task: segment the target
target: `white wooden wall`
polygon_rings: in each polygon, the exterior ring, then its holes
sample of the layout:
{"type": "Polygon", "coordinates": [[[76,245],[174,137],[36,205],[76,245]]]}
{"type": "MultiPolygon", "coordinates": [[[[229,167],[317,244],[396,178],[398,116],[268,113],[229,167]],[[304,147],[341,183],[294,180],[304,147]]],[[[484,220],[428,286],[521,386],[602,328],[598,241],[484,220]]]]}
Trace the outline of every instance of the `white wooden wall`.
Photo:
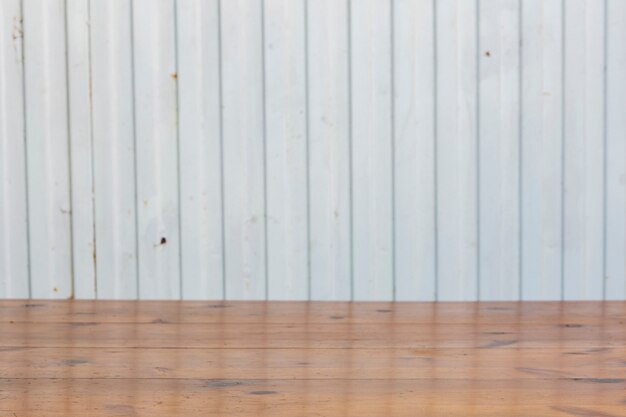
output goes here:
{"type": "Polygon", "coordinates": [[[626,0],[1,0],[0,13],[0,297],[82,298],[446,300],[541,299],[625,299],[626,289],[626,0]]]}

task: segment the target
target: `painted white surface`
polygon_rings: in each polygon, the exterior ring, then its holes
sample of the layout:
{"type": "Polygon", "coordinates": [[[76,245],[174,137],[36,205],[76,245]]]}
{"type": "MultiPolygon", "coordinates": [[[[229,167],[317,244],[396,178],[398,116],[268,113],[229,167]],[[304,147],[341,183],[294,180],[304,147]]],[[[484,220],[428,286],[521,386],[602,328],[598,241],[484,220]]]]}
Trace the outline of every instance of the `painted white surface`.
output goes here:
{"type": "MultiPolygon", "coordinates": [[[[521,197],[521,220],[522,282],[521,299],[560,299],[563,295],[562,289],[564,245],[563,239],[563,148],[565,139],[563,129],[563,81],[563,2],[559,0],[529,0],[522,2],[522,54],[521,58],[522,84],[521,141],[522,142],[521,171],[522,192],[521,197]]],[[[596,277],[598,285],[602,285],[600,280],[596,277]]]]}
{"type": "Polygon", "coordinates": [[[626,49],[622,40],[626,38],[626,2],[618,0],[608,0],[606,14],[606,77],[605,102],[606,108],[605,177],[604,213],[605,231],[604,247],[605,253],[605,299],[626,299],[626,214],[626,119],[623,115],[623,110],[626,106],[626,49]]]}
{"type": "Polygon", "coordinates": [[[93,259],[96,255],[94,229],[94,208],[92,130],[92,116],[90,82],[91,73],[90,60],[90,5],[88,0],[67,0],[66,5],[67,31],[67,54],[68,96],[70,148],[70,163],[71,181],[73,273],[84,279],[74,280],[74,295],[78,298],[94,298],[96,293],[95,263],[93,259]]]}
{"type": "Polygon", "coordinates": [[[303,46],[306,40],[306,0],[265,0],[264,7],[265,95],[266,132],[265,136],[267,181],[266,188],[267,223],[267,274],[268,296],[273,299],[308,299],[308,205],[307,186],[308,182],[307,137],[307,93],[306,82],[307,70],[306,50],[303,46]]]}
{"type": "Polygon", "coordinates": [[[437,101],[435,105],[437,138],[436,164],[437,186],[436,198],[437,214],[437,275],[438,283],[437,298],[443,300],[467,300],[476,299],[478,295],[479,247],[478,224],[478,93],[477,77],[478,43],[477,1],[440,0],[436,4],[436,26],[435,39],[437,70],[436,79],[437,101]]]}
{"type": "Polygon", "coordinates": [[[392,125],[393,121],[392,106],[391,3],[385,0],[351,1],[351,99],[352,107],[351,120],[352,132],[351,155],[352,160],[353,232],[353,254],[354,300],[393,299],[393,175],[392,160],[393,134],[392,125]]]}
{"type": "Polygon", "coordinates": [[[223,130],[225,256],[226,298],[258,299],[266,296],[267,284],[266,187],[266,157],[265,85],[264,23],[263,2],[256,0],[221,1],[222,114],[223,130]]]}
{"type": "Polygon", "coordinates": [[[93,175],[96,253],[96,290],[98,298],[134,298],[138,297],[137,262],[137,226],[135,166],[135,136],[133,74],[132,9],[131,3],[125,0],[92,0],[90,4],[91,16],[91,50],[100,52],[91,54],[91,76],[94,168],[93,175]]]}
{"type": "Polygon", "coordinates": [[[28,298],[30,290],[28,258],[27,187],[25,140],[23,82],[23,33],[21,0],[0,1],[0,297],[28,298]]]}
{"type": "Polygon", "coordinates": [[[352,257],[352,203],[351,170],[350,82],[349,11],[349,0],[308,1],[308,48],[308,79],[309,153],[310,175],[309,190],[310,212],[310,297],[314,299],[347,300],[353,296],[352,257]]]}
{"type": "Polygon", "coordinates": [[[178,126],[177,71],[176,28],[176,12],[174,0],[133,0],[132,16],[133,32],[134,72],[136,189],[139,299],[179,298],[181,286],[180,267],[179,193],[178,126]]]}
{"type": "Polygon", "coordinates": [[[186,254],[181,258],[182,288],[182,296],[187,299],[218,299],[223,297],[224,291],[223,244],[222,153],[220,107],[220,57],[219,0],[178,0],[177,5],[177,21],[179,138],[180,166],[180,216],[182,253],[186,254]]]}
{"type": "Polygon", "coordinates": [[[602,299],[604,287],[598,278],[603,276],[604,155],[605,141],[597,139],[604,138],[605,126],[604,92],[605,84],[605,49],[596,45],[604,45],[604,31],[605,3],[591,0],[576,0],[567,3],[565,9],[565,20],[564,107],[564,180],[564,224],[563,295],[565,299],[602,299]]]}
{"type": "Polygon", "coordinates": [[[400,300],[432,300],[436,297],[437,283],[436,251],[437,243],[436,236],[437,230],[435,197],[436,187],[436,110],[435,13],[435,3],[426,1],[396,0],[393,4],[393,113],[394,153],[393,157],[394,179],[393,197],[394,201],[395,299],[400,300]]]}
{"type": "MultiPolygon", "coordinates": [[[[34,0],[23,0],[23,9],[25,120],[26,138],[29,241],[31,297],[67,298],[72,295],[73,278],[82,279],[73,276],[72,259],[72,214],[70,174],[70,153],[67,50],[65,0],[55,0],[41,2],[34,0]]],[[[15,140],[11,137],[2,140],[15,140]]]]}
{"type": "Polygon", "coordinates": [[[626,299],[626,74],[626,5],[622,0],[255,0],[5,0],[0,5],[0,297],[75,298],[452,300],[583,299],[626,299]]]}
{"type": "Polygon", "coordinates": [[[479,265],[480,298],[485,300],[518,299],[520,295],[520,251],[519,238],[520,216],[520,111],[521,99],[519,66],[520,62],[520,33],[519,2],[515,0],[481,0],[480,5],[479,46],[478,50],[479,80],[479,148],[478,152],[479,224],[479,265]]]}

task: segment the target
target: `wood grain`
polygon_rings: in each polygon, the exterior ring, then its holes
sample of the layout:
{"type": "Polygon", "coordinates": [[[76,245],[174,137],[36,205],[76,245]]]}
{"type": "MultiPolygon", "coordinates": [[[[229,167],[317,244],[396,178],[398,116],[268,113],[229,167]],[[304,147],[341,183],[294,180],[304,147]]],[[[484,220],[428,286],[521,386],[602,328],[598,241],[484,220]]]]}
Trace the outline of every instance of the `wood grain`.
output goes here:
{"type": "Polygon", "coordinates": [[[577,416],[626,417],[626,302],[451,303],[205,302],[12,301],[0,301],[0,416],[254,416],[512,416],[577,416]]]}

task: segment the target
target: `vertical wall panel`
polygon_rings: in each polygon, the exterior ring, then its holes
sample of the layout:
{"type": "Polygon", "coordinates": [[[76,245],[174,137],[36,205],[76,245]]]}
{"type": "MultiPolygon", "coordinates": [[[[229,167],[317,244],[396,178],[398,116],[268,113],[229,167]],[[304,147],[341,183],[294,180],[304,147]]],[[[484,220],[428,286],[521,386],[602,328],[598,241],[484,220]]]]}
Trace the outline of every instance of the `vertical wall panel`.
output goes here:
{"type": "Polygon", "coordinates": [[[354,287],[354,299],[361,300],[393,299],[393,187],[392,154],[393,134],[392,130],[391,41],[391,1],[368,0],[351,2],[351,52],[352,83],[351,87],[352,163],[354,287]]]}
{"type": "Polygon", "coordinates": [[[394,196],[395,200],[395,250],[396,300],[431,300],[435,298],[436,277],[435,252],[436,248],[435,231],[435,113],[434,108],[435,82],[435,42],[434,33],[435,3],[430,1],[395,0],[393,4],[394,58],[393,72],[394,86],[394,158],[395,180],[394,196]]]}
{"type": "Polygon", "coordinates": [[[24,123],[25,119],[23,89],[23,38],[21,0],[9,0],[0,2],[0,298],[27,298],[29,294],[28,240],[25,151],[24,123]]]}
{"type": "Polygon", "coordinates": [[[179,121],[180,160],[185,162],[180,165],[182,269],[182,297],[188,299],[220,299],[224,294],[222,210],[221,163],[220,83],[219,6],[218,0],[205,1],[197,0],[177,0],[177,26],[179,121]]]}
{"type": "Polygon", "coordinates": [[[0,9],[0,297],[249,299],[468,300],[622,299],[626,297],[626,126],[623,115],[626,92],[625,5],[619,0],[49,0],[5,0],[0,9]]]}
{"type": "Polygon", "coordinates": [[[307,217],[308,204],[307,195],[307,131],[306,50],[305,46],[306,36],[306,0],[265,0],[265,30],[266,123],[267,163],[267,204],[268,296],[273,299],[306,299],[308,295],[308,240],[307,217]]]}
{"type": "Polygon", "coordinates": [[[262,299],[266,296],[265,197],[265,157],[264,90],[263,25],[262,2],[255,0],[230,0],[221,2],[223,106],[224,186],[226,297],[233,299],[262,299]]]}
{"type": "Polygon", "coordinates": [[[316,299],[339,300],[352,298],[351,280],[352,270],[350,158],[349,39],[349,3],[345,0],[308,1],[308,42],[309,105],[310,159],[310,202],[311,240],[310,245],[311,267],[311,298],[316,299]]]}
{"type": "Polygon", "coordinates": [[[575,0],[566,2],[564,37],[565,52],[564,75],[565,95],[564,104],[564,207],[564,299],[603,299],[603,278],[604,176],[604,19],[605,15],[604,2],[589,0],[575,0]]]}
{"type": "Polygon", "coordinates": [[[29,232],[32,297],[37,298],[69,298],[72,294],[71,218],[67,87],[65,5],[64,0],[53,0],[42,2],[34,0],[23,0],[26,108],[26,122],[28,169],[29,232]]]}
{"type": "Polygon", "coordinates": [[[463,300],[476,299],[478,287],[477,254],[478,245],[477,214],[477,57],[477,40],[476,1],[441,0],[437,2],[437,120],[437,175],[438,259],[438,297],[442,300],[463,300]]]}
{"type": "Polygon", "coordinates": [[[562,117],[563,83],[562,79],[563,41],[563,13],[561,0],[529,0],[522,3],[523,38],[522,73],[522,217],[522,298],[527,299],[560,299],[562,278],[562,164],[563,132],[562,117]]]}
{"type": "Polygon", "coordinates": [[[90,6],[91,18],[92,104],[94,167],[96,259],[97,296],[104,299],[137,297],[137,242],[136,231],[134,125],[133,102],[132,16],[131,3],[124,0],[91,0],[90,6]]]}
{"type": "Polygon", "coordinates": [[[95,298],[96,294],[94,216],[93,169],[92,153],[91,84],[90,40],[90,9],[89,0],[66,0],[68,63],[69,121],[71,178],[72,220],[74,294],[76,298],[95,298]]]}
{"type": "Polygon", "coordinates": [[[491,300],[515,300],[519,298],[519,275],[520,257],[519,236],[520,214],[519,210],[520,114],[520,79],[519,74],[520,38],[520,0],[481,0],[479,15],[479,115],[479,162],[479,209],[480,299],[491,300]]]}
{"type": "Polygon", "coordinates": [[[178,129],[177,110],[177,80],[175,32],[175,2],[171,0],[133,0],[133,25],[136,137],[137,164],[136,171],[138,219],[137,223],[139,248],[139,298],[179,298],[180,290],[178,156],[177,135],[178,129]]]}
{"type": "Polygon", "coordinates": [[[606,262],[605,293],[607,299],[626,299],[626,138],[626,119],[623,112],[626,107],[626,51],[624,40],[626,36],[626,2],[619,0],[608,0],[607,5],[606,34],[607,32],[606,57],[607,70],[606,77],[606,158],[605,166],[606,184],[605,239],[606,249],[605,258],[606,262]]]}

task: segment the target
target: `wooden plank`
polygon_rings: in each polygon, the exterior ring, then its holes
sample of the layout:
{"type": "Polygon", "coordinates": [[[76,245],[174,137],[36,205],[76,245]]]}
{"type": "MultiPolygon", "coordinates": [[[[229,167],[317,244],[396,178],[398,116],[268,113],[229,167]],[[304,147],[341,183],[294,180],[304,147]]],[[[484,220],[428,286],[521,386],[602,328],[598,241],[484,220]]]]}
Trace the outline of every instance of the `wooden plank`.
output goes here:
{"type": "Polygon", "coordinates": [[[520,92],[520,9],[518,0],[488,0],[480,2],[479,18],[479,135],[480,139],[479,160],[479,230],[480,240],[479,257],[480,281],[479,300],[517,300],[520,296],[520,199],[520,92]]]}
{"type": "Polygon", "coordinates": [[[67,298],[73,296],[72,283],[72,255],[68,111],[67,82],[67,68],[65,59],[58,59],[66,56],[66,12],[64,0],[43,1],[23,0],[24,35],[25,82],[28,197],[30,260],[37,260],[30,263],[32,296],[40,298],[67,298]]]}
{"type": "Polygon", "coordinates": [[[308,42],[310,170],[310,227],[311,299],[322,300],[346,300],[352,298],[352,221],[350,161],[350,101],[348,0],[322,0],[308,3],[308,42]]]}
{"type": "Polygon", "coordinates": [[[96,257],[94,219],[93,144],[92,129],[91,34],[90,26],[91,14],[89,0],[68,0],[66,3],[68,81],[70,153],[72,220],[72,253],[74,294],[75,298],[92,299],[96,297],[96,257]]]}
{"type": "Polygon", "coordinates": [[[285,324],[304,322],[311,324],[387,324],[391,323],[432,325],[452,324],[491,323],[510,327],[516,324],[539,324],[570,325],[599,324],[615,325],[626,320],[626,303],[617,301],[601,303],[587,302],[538,302],[508,303],[504,302],[452,303],[328,302],[239,302],[235,301],[221,302],[143,302],[139,304],[126,301],[102,301],[95,303],[85,301],[61,302],[13,300],[4,300],[0,305],[0,322],[43,323],[148,323],[232,324],[258,324],[262,323],[285,324]]]}
{"type": "Polygon", "coordinates": [[[139,299],[180,299],[180,263],[178,134],[177,79],[175,16],[175,2],[171,0],[138,0],[133,2],[133,31],[136,156],[138,269],[139,273],[139,299]]]}
{"type": "Polygon", "coordinates": [[[91,378],[106,379],[196,379],[238,380],[253,379],[277,380],[284,379],[314,379],[331,381],[337,379],[402,380],[456,380],[471,379],[479,375],[482,380],[514,379],[519,381],[557,379],[623,378],[625,348],[618,348],[601,350],[569,350],[565,348],[541,349],[520,349],[513,352],[509,349],[478,350],[474,349],[417,349],[413,348],[395,349],[195,349],[143,349],[139,355],[137,349],[117,348],[2,348],[0,358],[0,378],[33,378],[32,370],[37,369],[36,378],[85,379],[91,378]]]}
{"type": "Polygon", "coordinates": [[[102,278],[97,281],[97,297],[103,299],[133,299],[138,297],[136,215],[135,184],[134,97],[133,87],[132,26],[132,12],[130,3],[123,1],[94,0],[90,2],[91,52],[91,65],[94,168],[96,257],[96,275],[102,278]]]}
{"type": "Polygon", "coordinates": [[[179,122],[180,161],[180,195],[181,246],[182,299],[211,299],[222,298],[224,294],[223,245],[221,112],[220,108],[219,1],[182,0],[177,2],[177,31],[179,122]]]}
{"type": "Polygon", "coordinates": [[[123,415],[269,415],[310,416],[312,412],[327,415],[366,416],[425,414],[429,416],[557,416],[561,415],[619,417],[623,411],[626,328],[626,302],[495,302],[475,303],[217,302],[27,301],[0,301],[0,374],[1,410],[20,415],[82,416],[123,415]],[[342,311],[347,318],[325,316],[342,311]],[[163,316],[148,323],[155,313],[163,316]]]}
{"type": "Polygon", "coordinates": [[[264,3],[265,29],[265,84],[267,167],[267,238],[268,298],[273,299],[303,300],[308,298],[309,287],[308,224],[308,171],[307,100],[306,13],[306,2],[302,0],[268,0],[264,3]]]}
{"type": "Polygon", "coordinates": [[[395,213],[395,300],[433,300],[436,296],[436,270],[435,155],[435,47],[434,36],[435,2],[396,0],[393,4],[393,42],[394,116],[394,164],[395,186],[394,191],[395,213]]]}
{"type": "Polygon", "coordinates": [[[610,299],[626,299],[626,263],[623,258],[626,251],[626,191],[626,120],[623,116],[623,110],[626,105],[626,81],[623,76],[626,70],[626,51],[621,40],[626,37],[626,27],[623,23],[626,19],[626,3],[615,0],[607,1],[606,40],[606,155],[605,168],[606,182],[605,211],[605,245],[606,268],[605,273],[605,298],[610,299]]]}
{"type": "Polygon", "coordinates": [[[478,297],[478,201],[477,176],[478,172],[477,137],[477,22],[475,18],[477,11],[477,1],[442,0],[436,4],[437,92],[436,112],[437,116],[437,197],[438,290],[437,295],[439,300],[472,300],[478,297]]]}
{"type": "Polygon", "coordinates": [[[0,343],[4,347],[81,347],[180,348],[184,347],[205,348],[246,348],[253,349],[276,348],[386,348],[469,348],[492,349],[545,348],[590,349],[622,346],[626,341],[626,326],[613,325],[568,323],[564,324],[529,324],[512,328],[509,324],[476,323],[439,325],[425,324],[394,324],[390,321],[386,323],[370,324],[359,324],[341,323],[301,325],[289,324],[246,323],[208,326],[204,324],[137,323],[100,323],[96,322],[72,323],[0,323],[3,338],[0,343]]]}
{"type": "Polygon", "coordinates": [[[604,26],[605,8],[604,3],[584,0],[569,1],[565,8],[564,42],[565,46],[564,95],[564,134],[567,139],[564,148],[564,224],[563,295],[565,299],[602,299],[604,294],[604,154],[605,111],[604,107],[605,69],[604,26]]]}
{"type": "Polygon", "coordinates": [[[531,0],[522,2],[522,83],[523,87],[522,96],[522,232],[522,299],[562,299],[562,197],[563,99],[562,77],[563,73],[563,26],[563,2],[559,0],[531,0]]]}
{"type": "Polygon", "coordinates": [[[265,151],[263,29],[262,2],[252,0],[221,1],[221,28],[223,119],[225,251],[226,299],[265,299],[267,283],[266,270],[265,151]]]}
{"type": "Polygon", "coordinates": [[[25,123],[24,100],[22,8],[19,0],[0,1],[0,184],[0,194],[2,201],[0,208],[0,298],[28,298],[30,289],[29,279],[27,197],[26,182],[25,123]]]}
{"type": "Polygon", "coordinates": [[[414,416],[423,413],[429,416],[498,416],[525,417],[533,415],[548,416],[576,415],[618,417],[622,415],[624,382],[609,384],[567,380],[484,380],[476,378],[461,380],[410,380],[398,381],[362,380],[278,380],[274,381],[245,379],[235,381],[196,379],[143,380],[133,379],[104,380],[100,379],[73,380],[25,379],[0,379],[0,389],[4,392],[3,409],[13,410],[16,414],[60,416],[145,415],[170,415],[182,413],[189,415],[267,416],[271,415],[305,417],[313,414],[375,417],[383,415],[414,416]],[[72,394],[71,400],[66,396],[72,394]]]}

